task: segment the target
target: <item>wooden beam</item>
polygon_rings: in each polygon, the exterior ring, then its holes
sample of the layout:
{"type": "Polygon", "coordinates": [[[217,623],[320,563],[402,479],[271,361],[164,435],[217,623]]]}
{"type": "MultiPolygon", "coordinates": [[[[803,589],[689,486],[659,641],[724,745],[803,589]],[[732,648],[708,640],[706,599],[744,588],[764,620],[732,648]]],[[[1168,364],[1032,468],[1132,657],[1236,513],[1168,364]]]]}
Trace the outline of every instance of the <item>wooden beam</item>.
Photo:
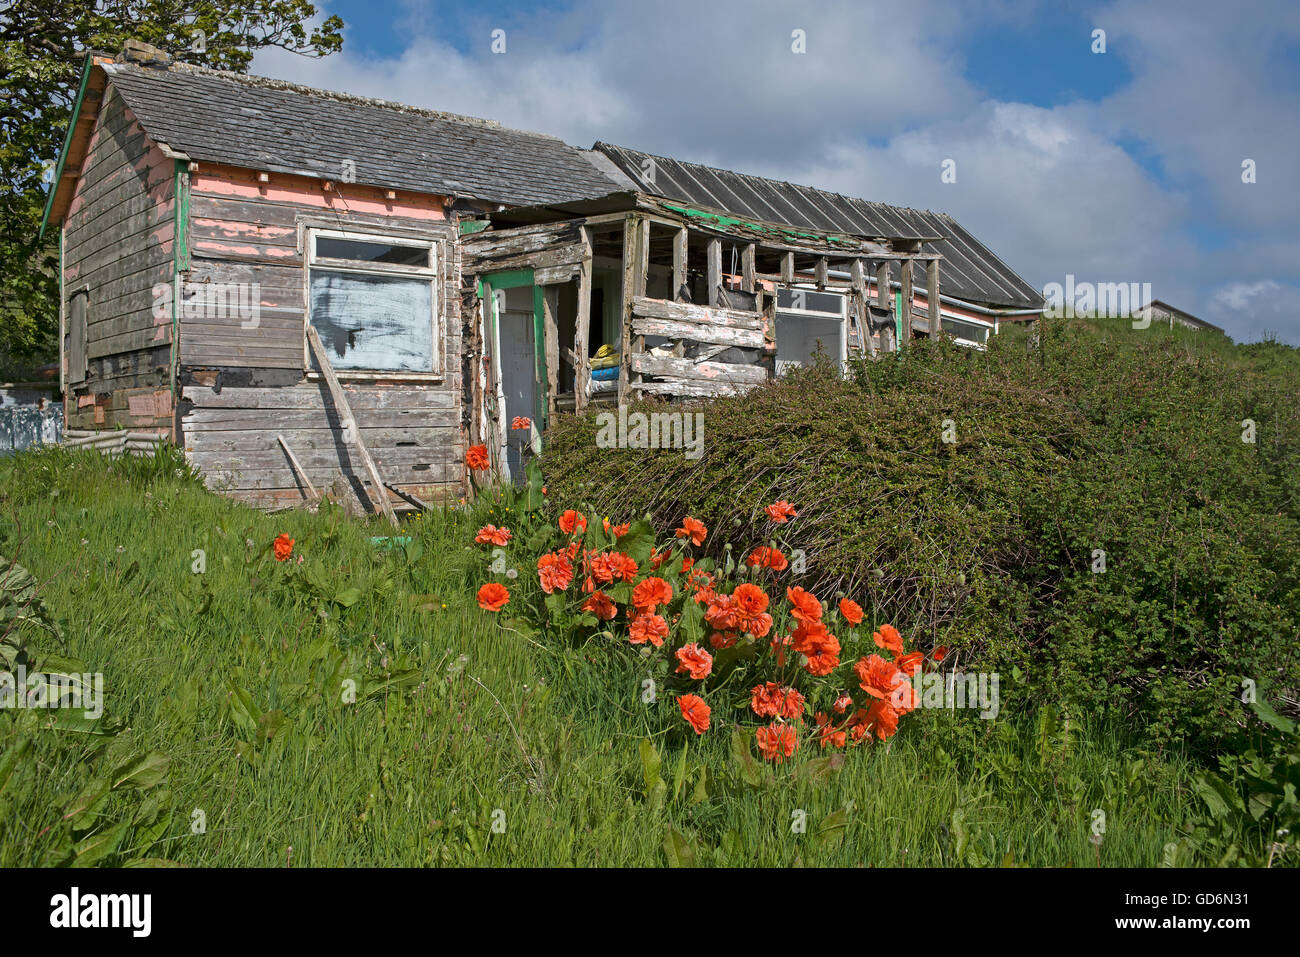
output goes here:
{"type": "Polygon", "coordinates": [[[293,470],[305,485],[309,496],[309,501],[318,499],[319,495],[310,478],[299,462],[296,456],[282,435],[277,433],[276,438],[286,454],[293,470]]]}
{"type": "Polygon", "coordinates": [[[756,245],[751,243],[746,245],[742,251],[742,291],[749,293],[755,292],[755,281],[756,245]]]}
{"type": "Polygon", "coordinates": [[[309,323],[307,327],[308,341],[328,386],[339,416],[345,443],[350,438],[359,453],[372,485],[372,500],[383,512],[395,528],[400,526],[388,496],[386,487],[374,461],[361,438],[354,415],[316,329],[309,323]]]}
{"type": "Polygon", "coordinates": [[[620,368],[617,394],[619,406],[627,404],[630,392],[632,337],[632,302],[635,296],[637,263],[639,246],[639,216],[629,213],[624,221],[621,299],[620,368]]]}
{"type": "Polygon", "coordinates": [[[933,338],[939,336],[942,332],[941,308],[939,286],[940,282],[939,271],[939,261],[932,260],[927,263],[927,296],[929,315],[930,334],[933,338]]]}
{"type": "Polygon", "coordinates": [[[823,289],[826,287],[828,276],[828,260],[824,257],[818,259],[815,269],[815,280],[818,288],[823,289]]]}
{"type": "Polygon", "coordinates": [[[580,264],[574,344],[575,360],[575,410],[580,413],[585,410],[587,403],[586,391],[589,378],[589,333],[591,321],[592,275],[592,249],[589,229],[584,226],[581,231],[585,252],[580,264]]]}
{"type": "Polygon", "coordinates": [[[709,306],[718,306],[720,302],[721,276],[721,241],[717,238],[712,238],[708,241],[707,252],[707,275],[708,289],[707,302],[709,306]]]}
{"type": "MultiPolygon", "coordinates": [[[[891,281],[890,277],[891,267],[889,261],[879,261],[876,267],[876,294],[878,308],[889,311],[893,313],[891,302],[891,281]]],[[[894,352],[901,348],[901,343],[897,334],[897,326],[890,337],[894,342],[894,352]]]]}
{"type": "Polygon", "coordinates": [[[873,359],[877,357],[878,352],[871,333],[869,312],[866,291],[866,281],[864,263],[859,259],[854,259],[851,264],[850,270],[853,299],[858,320],[858,328],[859,336],[862,340],[862,347],[873,359]]]}
{"type": "Polygon", "coordinates": [[[681,293],[688,280],[688,250],[689,230],[685,227],[681,227],[676,233],[673,240],[673,269],[671,294],[669,298],[673,301],[681,301],[681,293]]]}
{"type": "Polygon", "coordinates": [[[794,255],[791,251],[782,256],[781,265],[781,281],[784,283],[793,283],[795,274],[794,261],[794,255]]]}
{"type": "Polygon", "coordinates": [[[911,261],[905,261],[900,264],[901,297],[904,337],[910,340],[912,325],[912,309],[913,287],[912,265],[911,261]]]}

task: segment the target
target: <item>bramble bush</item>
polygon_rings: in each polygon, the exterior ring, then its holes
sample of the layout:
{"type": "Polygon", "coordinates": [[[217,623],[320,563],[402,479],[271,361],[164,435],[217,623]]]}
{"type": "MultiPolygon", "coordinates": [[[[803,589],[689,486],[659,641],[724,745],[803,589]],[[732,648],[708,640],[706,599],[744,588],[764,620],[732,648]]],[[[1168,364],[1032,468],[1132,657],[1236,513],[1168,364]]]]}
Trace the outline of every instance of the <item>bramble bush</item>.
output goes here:
{"type": "MultiPolygon", "coordinates": [[[[649,515],[653,526],[666,529],[688,514],[716,530],[694,556],[722,562],[732,550],[767,539],[763,505],[780,499],[800,503],[798,535],[786,543],[806,565],[804,587],[820,593],[857,595],[873,621],[888,617],[923,650],[945,645],[963,666],[1005,671],[1020,679],[1006,707],[1029,712],[1051,702],[1067,713],[1119,720],[1157,747],[1180,745],[1204,752],[1245,741],[1255,721],[1240,699],[1246,680],[1292,716],[1300,709],[1300,351],[1272,342],[1240,347],[1206,334],[1078,320],[1041,322],[1034,348],[1020,330],[1008,329],[982,353],[941,342],[920,342],[897,356],[851,363],[848,377],[821,363],[748,393],[689,407],[704,414],[703,455],[692,460],[676,449],[609,449],[596,446],[597,412],[560,418],[548,432],[543,466],[553,500],[590,514],[649,515]]],[[[669,410],[648,400],[641,411],[669,410]]]]}

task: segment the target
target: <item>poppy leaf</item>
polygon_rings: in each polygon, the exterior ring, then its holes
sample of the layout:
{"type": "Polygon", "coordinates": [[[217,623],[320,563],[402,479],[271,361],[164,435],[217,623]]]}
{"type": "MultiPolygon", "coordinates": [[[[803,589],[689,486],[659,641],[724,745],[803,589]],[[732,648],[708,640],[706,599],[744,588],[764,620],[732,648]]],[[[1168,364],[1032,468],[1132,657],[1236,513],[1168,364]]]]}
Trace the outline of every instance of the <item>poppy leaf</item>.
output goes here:
{"type": "Polygon", "coordinates": [[[663,845],[669,866],[674,868],[695,866],[696,860],[695,849],[687,837],[670,825],[666,829],[663,845]]]}

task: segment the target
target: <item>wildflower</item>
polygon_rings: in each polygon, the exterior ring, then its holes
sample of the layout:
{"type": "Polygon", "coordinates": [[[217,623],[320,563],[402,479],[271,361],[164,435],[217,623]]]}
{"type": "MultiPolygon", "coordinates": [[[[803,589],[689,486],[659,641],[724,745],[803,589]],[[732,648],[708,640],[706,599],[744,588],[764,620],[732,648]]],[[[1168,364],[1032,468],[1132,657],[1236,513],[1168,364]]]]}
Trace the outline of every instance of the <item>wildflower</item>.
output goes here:
{"type": "Polygon", "coordinates": [[[606,621],[612,620],[617,615],[617,609],[612,600],[601,591],[594,591],[581,606],[583,611],[594,613],[598,619],[606,621]]]}
{"type": "Polygon", "coordinates": [[[273,547],[274,555],[277,561],[281,562],[285,561],[291,556],[295,542],[286,533],[282,533],[274,540],[273,547]]]}
{"type": "Polygon", "coordinates": [[[606,534],[616,539],[628,534],[630,527],[630,523],[625,523],[617,525],[611,525],[610,520],[606,517],[603,521],[603,528],[606,534]]]}
{"type": "Polygon", "coordinates": [[[924,656],[922,652],[916,651],[903,655],[896,659],[895,664],[903,673],[909,677],[913,676],[920,671],[924,662],[924,656]]]}
{"type": "Polygon", "coordinates": [[[854,666],[855,673],[859,679],[860,685],[872,697],[883,700],[891,693],[898,682],[905,680],[901,672],[895,665],[874,654],[858,661],[854,666]]]}
{"type": "Polygon", "coordinates": [[[542,554],[539,558],[537,564],[541,586],[546,594],[553,594],[556,590],[564,591],[571,582],[573,575],[572,565],[564,555],[558,552],[542,554]]]}
{"type": "Polygon", "coordinates": [[[842,693],[833,704],[833,710],[838,714],[843,714],[853,703],[851,696],[847,693],[842,693]]]}
{"type": "Polygon", "coordinates": [[[758,586],[748,583],[743,583],[735,588],[731,596],[731,601],[736,613],[736,621],[739,628],[757,637],[764,637],[770,630],[773,618],[766,611],[769,604],[769,596],[758,586]]]}
{"type": "Polygon", "coordinates": [[[802,715],[805,703],[805,697],[794,688],[781,686],[775,682],[769,682],[751,689],[751,710],[760,717],[781,717],[793,719],[802,715]]]}
{"type": "Polygon", "coordinates": [[[902,655],[904,650],[902,638],[899,632],[890,624],[882,625],[879,631],[873,633],[873,639],[879,648],[891,651],[895,656],[902,655]]]}
{"type": "Polygon", "coordinates": [[[531,422],[530,418],[522,416],[516,416],[512,419],[511,430],[529,430],[531,427],[531,422]]]}
{"type": "Polygon", "coordinates": [[[673,593],[672,586],[662,578],[656,577],[648,577],[635,586],[632,593],[632,604],[639,611],[646,611],[653,613],[658,605],[670,603],[673,593]]]}
{"type": "Polygon", "coordinates": [[[469,469],[477,471],[486,471],[490,469],[490,461],[486,445],[481,444],[469,447],[466,453],[465,459],[466,465],[469,469]]]}
{"type": "Polygon", "coordinates": [[[713,657],[694,643],[683,646],[674,653],[680,663],[675,671],[688,673],[692,679],[700,680],[708,677],[712,669],[713,657]]]}
{"type": "Polygon", "coordinates": [[[820,621],[822,614],[822,606],[820,601],[811,593],[799,586],[787,589],[787,598],[791,605],[791,615],[798,620],[804,622],[820,621]]]}
{"type": "Polygon", "coordinates": [[[688,516],[684,520],[682,526],[676,530],[675,535],[679,538],[688,537],[693,545],[698,546],[702,545],[707,534],[707,527],[699,521],[688,516]]]}
{"type": "Polygon", "coordinates": [[[499,583],[487,583],[480,587],[477,593],[477,600],[480,607],[486,611],[497,612],[509,602],[510,596],[507,588],[499,583]]]}
{"type": "Polygon", "coordinates": [[[710,637],[710,644],[715,650],[719,650],[735,646],[738,637],[738,633],[733,631],[714,631],[710,637]]]}
{"type": "Polygon", "coordinates": [[[587,522],[585,516],[575,510],[569,509],[560,516],[559,523],[559,529],[567,535],[572,535],[576,533],[580,535],[585,533],[587,522]]]}
{"type": "Polygon", "coordinates": [[[874,732],[879,739],[883,741],[894,735],[897,731],[899,716],[898,712],[885,701],[873,701],[867,709],[858,711],[859,722],[869,731],[874,732]]]}
{"type": "Polygon", "coordinates": [[[780,763],[793,754],[798,745],[796,731],[792,726],[774,723],[767,727],[757,728],[756,737],[760,752],[765,759],[780,763]]]}
{"type": "Polygon", "coordinates": [[[847,741],[847,732],[841,728],[836,728],[830,721],[829,717],[824,712],[818,712],[815,717],[815,721],[818,727],[819,743],[823,749],[831,746],[844,748],[847,741]]]}
{"type": "Polygon", "coordinates": [[[708,729],[710,721],[710,708],[704,700],[695,694],[678,695],[678,702],[682,716],[698,734],[702,734],[708,729]]]}
{"type": "Polygon", "coordinates": [[[509,529],[488,524],[479,530],[475,538],[475,543],[488,543],[500,546],[505,546],[511,538],[512,534],[509,529]]]}
{"type": "Polygon", "coordinates": [[[705,612],[705,620],[710,626],[719,631],[732,631],[739,628],[739,616],[731,595],[715,595],[709,602],[705,612]]]}
{"type": "Polygon", "coordinates": [[[638,614],[629,629],[630,641],[634,644],[644,644],[648,641],[656,647],[661,647],[664,639],[668,634],[668,624],[662,616],[655,614],[638,614]]]}
{"type": "Polygon", "coordinates": [[[667,560],[672,557],[672,549],[670,548],[661,552],[656,548],[652,547],[649,560],[652,569],[656,570],[667,560]]]}
{"type": "Polygon", "coordinates": [[[591,562],[592,573],[597,580],[606,583],[613,583],[617,577],[625,581],[630,581],[637,575],[638,567],[635,561],[625,554],[615,553],[598,555],[593,558],[591,562]]]}
{"type": "Polygon", "coordinates": [[[747,560],[748,565],[755,567],[769,568],[775,571],[781,571],[789,567],[789,562],[781,552],[777,549],[765,546],[761,546],[754,549],[747,560]]]}
{"type": "Polygon", "coordinates": [[[942,662],[950,650],[945,646],[938,646],[933,649],[931,656],[935,662],[942,662]]]}
{"type": "Polygon", "coordinates": [[[788,522],[791,518],[796,517],[798,513],[789,502],[783,500],[774,503],[765,507],[765,512],[772,521],[779,524],[788,522]]]}
{"type": "Polygon", "coordinates": [[[848,598],[844,598],[839,601],[838,606],[841,614],[850,625],[856,627],[863,619],[863,610],[857,603],[848,598]]]}

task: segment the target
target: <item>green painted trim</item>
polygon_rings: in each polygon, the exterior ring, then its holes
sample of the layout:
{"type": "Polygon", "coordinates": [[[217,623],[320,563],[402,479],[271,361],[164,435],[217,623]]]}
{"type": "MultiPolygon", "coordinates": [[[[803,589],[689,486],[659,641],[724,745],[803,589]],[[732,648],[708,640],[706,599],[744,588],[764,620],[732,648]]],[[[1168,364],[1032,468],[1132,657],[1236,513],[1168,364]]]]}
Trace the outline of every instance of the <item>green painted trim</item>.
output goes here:
{"type": "Polygon", "coordinates": [[[543,287],[534,284],[534,346],[536,369],[536,379],[534,420],[542,424],[538,432],[545,431],[546,425],[548,402],[548,382],[545,349],[544,316],[545,312],[543,287]]]}
{"type": "Polygon", "coordinates": [[[481,279],[490,284],[492,288],[501,290],[533,285],[534,281],[533,270],[525,268],[485,274],[481,279]]]}
{"type": "Polygon", "coordinates": [[[189,270],[191,265],[188,237],[188,230],[190,215],[190,196],[187,162],[177,159],[174,162],[173,194],[173,276],[171,297],[172,305],[172,334],[169,369],[169,387],[172,397],[173,413],[177,407],[177,389],[179,378],[180,288],[182,272],[189,270]]]}
{"type": "Polygon", "coordinates": [[[491,223],[487,220],[466,220],[459,223],[459,234],[462,236],[468,236],[482,231],[488,228],[491,223]]]}
{"type": "Polygon", "coordinates": [[[79,89],[65,136],[64,143],[50,188],[37,239],[43,239],[52,207],[53,201],[58,189],[73,134],[80,114],[92,67],[92,56],[87,54],[79,89]]]}
{"type": "Polygon", "coordinates": [[[178,270],[187,270],[191,268],[191,254],[189,240],[190,208],[191,198],[190,184],[187,161],[176,159],[175,164],[174,199],[175,217],[175,260],[178,270]]]}
{"type": "Polygon", "coordinates": [[[742,227],[763,233],[824,241],[828,243],[851,243],[850,239],[822,233],[800,231],[792,229],[772,226],[662,201],[658,205],[667,210],[678,213],[688,218],[707,220],[724,227],[742,227]]]}
{"type": "Polygon", "coordinates": [[[901,348],[903,341],[903,333],[904,329],[903,316],[902,293],[899,291],[894,293],[895,302],[896,336],[901,348]]]}

